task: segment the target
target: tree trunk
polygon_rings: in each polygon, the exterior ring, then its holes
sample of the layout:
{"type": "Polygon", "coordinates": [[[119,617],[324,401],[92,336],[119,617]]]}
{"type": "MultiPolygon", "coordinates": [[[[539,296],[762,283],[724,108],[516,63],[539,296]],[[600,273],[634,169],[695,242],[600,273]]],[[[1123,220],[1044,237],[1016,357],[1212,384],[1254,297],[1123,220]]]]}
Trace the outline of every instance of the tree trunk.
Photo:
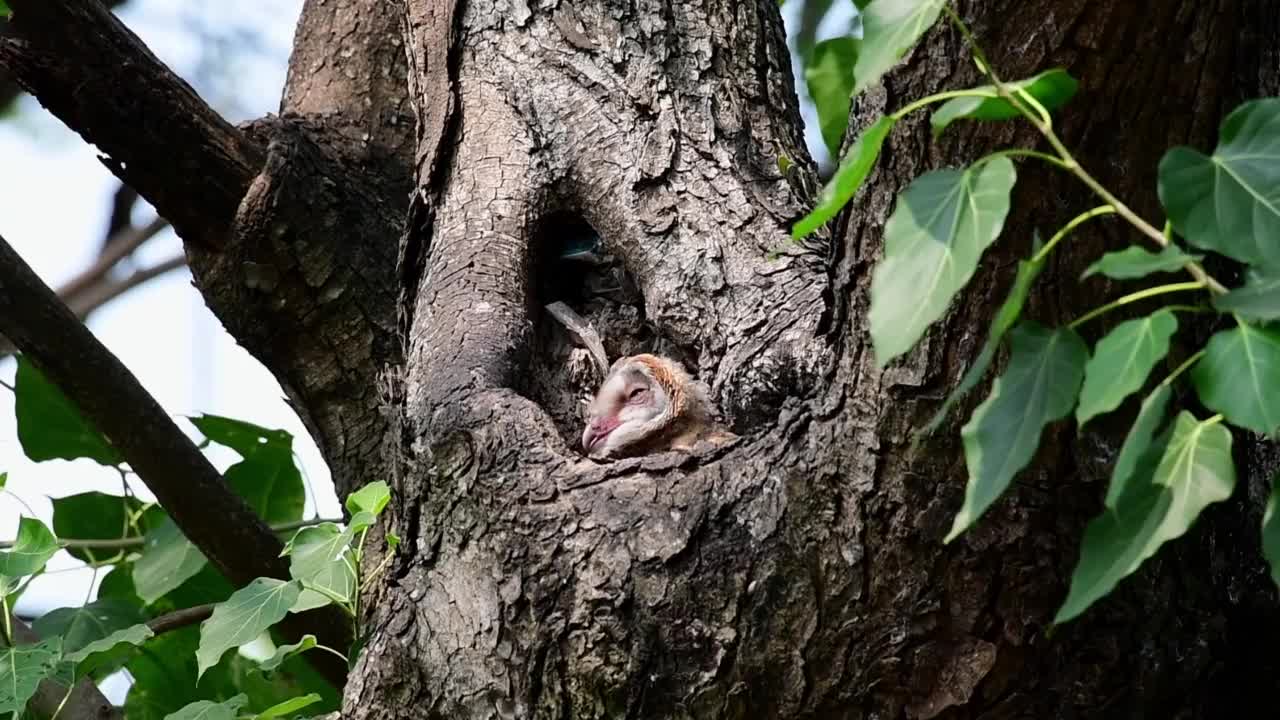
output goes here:
{"type": "MultiPolygon", "coordinates": [[[[1129,417],[1106,419],[1076,440],[1065,423],[1046,432],[1037,461],[977,526],[949,547],[940,543],[961,500],[966,475],[957,430],[977,396],[914,452],[910,440],[971,360],[1031,238],[1097,203],[1067,178],[1035,165],[1020,165],[1014,215],[955,310],[907,357],[880,373],[872,363],[866,322],[869,278],[894,194],[927,168],[966,163],[1001,145],[1036,140],[1019,124],[955,127],[937,144],[920,118],[899,125],[867,186],[832,235],[793,245],[786,232],[812,202],[813,166],[804,150],[777,0],[545,2],[521,0],[307,0],[279,116],[251,124],[237,160],[266,155],[222,241],[187,244],[197,284],[230,331],[277,375],[332,466],[339,493],[390,476],[396,497],[382,529],[402,538],[390,570],[362,596],[363,655],[350,674],[344,718],[666,718],[1221,717],[1270,698],[1280,637],[1275,592],[1260,560],[1256,530],[1275,454],[1261,444],[1240,451],[1249,491],[1218,507],[1080,620],[1046,634],[1129,417]],[[647,349],[677,357],[705,381],[739,440],[725,447],[597,464],[576,452],[577,400],[596,381],[543,308],[554,299],[568,302],[602,330],[610,357],[647,349]],[[589,227],[601,237],[603,262],[586,270],[560,257],[589,227]]],[[[1211,147],[1220,118],[1241,99],[1280,92],[1280,16],[1269,1],[991,0],[958,4],[1006,78],[1062,64],[1084,84],[1060,120],[1061,134],[1085,165],[1145,217],[1159,218],[1154,171],[1164,149],[1179,142],[1211,147]]],[[[979,82],[955,32],[939,26],[883,84],[855,102],[854,128],[935,90],[979,82]]],[[[1055,255],[1027,309],[1034,318],[1056,323],[1123,288],[1075,281],[1090,254],[1127,243],[1119,224],[1093,223],[1055,255]]],[[[241,176],[230,172],[218,192],[235,190],[241,176]]]]}

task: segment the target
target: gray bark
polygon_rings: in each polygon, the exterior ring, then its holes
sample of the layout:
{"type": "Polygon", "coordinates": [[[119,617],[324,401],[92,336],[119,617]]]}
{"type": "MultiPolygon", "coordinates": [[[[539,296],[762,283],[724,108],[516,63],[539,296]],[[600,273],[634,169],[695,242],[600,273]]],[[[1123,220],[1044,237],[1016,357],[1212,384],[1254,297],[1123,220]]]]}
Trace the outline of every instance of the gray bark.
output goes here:
{"type": "MultiPolygon", "coordinates": [[[[340,492],[391,476],[396,498],[384,527],[404,540],[390,570],[364,597],[366,644],[347,686],[344,717],[513,718],[1215,717],[1272,695],[1277,602],[1258,555],[1256,530],[1270,453],[1260,446],[1241,453],[1250,485],[1078,622],[1047,638],[1044,629],[1063,595],[1083,525],[1099,508],[1105,477],[1128,417],[1114,418],[1076,441],[1064,425],[1047,433],[1037,463],[971,533],[949,547],[940,542],[961,499],[965,474],[956,429],[980,393],[914,455],[908,441],[970,361],[1034,228],[1051,229],[1094,202],[1067,180],[1037,166],[1021,165],[1016,214],[953,314],[908,358],[880,374],[872,366],[866,324],[867,284],[894,193],[927,168],[966,162],[1003,143],[1035,140],[1017,125],[960,128],[936,145],[918,121],[897,129],[875,174],[833,236],[791,246],[785,231],[810,203],[813,168],[803,148],[776,0],[529,2],[525,0],[310,0],[303,13],[282,113],[249,129],[268,155],[221,248],[189,250],[197,282],[228,328],[279,377],[331,463],[340,492]],[[726,448],[595,464],[576,453],[574,402],[591,381],[542,307],[566,299],[603,330],[610,355],[653,348],[681,359],[705,381],[740,440],[726,448]],[[575,216],[599,231],[609,263],[586,274],[554,259],[575,216]],[[778,171],[779,155],[799,165],[787,178],[778,171]],[[585,292],[599,283],[621,285],[617,293],[585,292]]],[[[1060,126],[1082,160],[1147,218],[1157,217],[1153,173],[1162,150],[1179,141],[1210,147],[1219,118],[1241,99],[1280,91],[1280,16],[1267,0],[1168,1],[1003,0],[960,5],[1010,78],[1061,63],[1085,84],[1060,126]]],[[[930,91],[978,81],[953,32],[938,28],[883,85],[855,104],[854,126],[930,91]]],[[[1074,283],[1088,254],[1128,241],[1120,224],[1095,224],[1056,257],[1029,305],[1032,317],[1054,323],[1113,287],[1074,283]]]]}

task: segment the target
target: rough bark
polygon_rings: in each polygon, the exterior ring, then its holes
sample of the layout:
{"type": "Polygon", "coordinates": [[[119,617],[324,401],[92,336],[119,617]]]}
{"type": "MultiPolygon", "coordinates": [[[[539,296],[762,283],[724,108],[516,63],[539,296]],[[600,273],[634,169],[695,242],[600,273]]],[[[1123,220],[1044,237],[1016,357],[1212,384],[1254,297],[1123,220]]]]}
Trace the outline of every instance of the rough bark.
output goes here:
{"type": "MultiPolygon", "coordinates": [[[[395,500],[384,524],[403,539],[398,556],[362,602],[367,643],[347,687],[344,717],[509,718],[1218,717],[1269,698],[1277,667],[1266,651],[1280,640],[1275,593],[1258,557],[1256,529],[1273,453],[1260,444],[1240,451],[1250,483],[1079,621],[1045,636],[1128,417],[1120,412],[1075,441],[1066,425],[1047,431],[1037,462],[974,530],[949,547],[940,542],[961,499],[965,474],[956,429],[981,392],[914,453],[908,441],[969,363],[1035,227],[1047,231],[1094,202],[1068,180],[1036,165],[1020,165],[1014,217],[958,306],[915,353],[881,373],[873,369],[866,325],[868,279],[894,193],[919,173],[1035,137],[1019,125],[958,126],[937,144],[918,120],[897,128],[868,186],[832,237],[792,246],[785,231],[808,205],[813,169],[803,149],[776,0],[529,2],[525,0],[308,0],[303,12],[281,115],[244,128],[245,158],[261,153],[216,245],[184,232],[196,282],[231,332],[278,376],[332,465],[340,493],[382,476],[394,479],[395,500]],[[600,464],[574,450],[576,396],[593,378],[541,307],[564,300],[602,329],[611,356],[643,349],[675,355],[711,385],[721,412],[742,438],[728,447],[600,464]],[[559,260],[560,248],[587,225],[601,237],[603,262],[588,269],[559,260]],[[786,178],[778,171],[780,155],[799,167],[786,178]]],[[[1081,160],[1147,218],[1158,218],[1153,172],[1162,151],[1176,142],[1210,147],[1221,115],[1244,98],[1280,92],[1280,17],[1266,0],[1166,1],[1002,0],[959,4],[1009,78],[1063,64],[1084,84],[1059,126],[1081,160]]],[[[931,91],[978,81],[953,31],[940,27],[854,109],[854,127],[931,91]]],[[[1027,312],[1050,323],[1121,287],[1075,281],[1088,255],[1132,238],[1118,223],[1098,222],[1073,237],[1041,280],[1027,312]]]]}

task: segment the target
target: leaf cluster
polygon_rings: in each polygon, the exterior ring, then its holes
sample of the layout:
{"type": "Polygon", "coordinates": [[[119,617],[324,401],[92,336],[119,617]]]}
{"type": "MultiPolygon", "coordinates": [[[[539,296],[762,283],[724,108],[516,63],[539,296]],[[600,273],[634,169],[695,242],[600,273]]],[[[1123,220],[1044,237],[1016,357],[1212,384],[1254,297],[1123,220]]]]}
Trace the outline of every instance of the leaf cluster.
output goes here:
{"type": "MultiPolygon", "coordinates": [[[[1274,436],[1280,426],[1280,235],[1280,98],[1259,98],[1236,107],[1222,122],[1218,144],[1210,153],[1186,146],[1170,149],[1159,163],[1157,191],[1166,216],[1163,231],[1140,217],[1084,169],[1055,133],[1053,115],[1077,93],[1078,81],[1056,67],[1024,80],[1004,81],[991,66],[966,25],[945,0],[873,0],[862,11],[862,38],[835,38],[816,45],[805,73],[827,140],[835,153],[845,133],[851,97],[875,85],[944,16],[966,40],[986,85],[931,94],[873,122],[851,142],[812,211],[792,227],[797,240],[830,222],[857,196],[895,125],[911,113],[928,109],[935,138],[957,122],[1027,121],[1038,130],[1047,148],[1007,148],[977,159],[966,167],[930,171],[914,179],[899,195],[884,229],[884,256],[873,269],[869,325],[878,368],[910,352],[947,312],[978,269],[985,253],[1002,235],[1017,177],[1013,160],[1042,162],[1081,181],[1103,203],[1071,219],[1043,245],[1037,237],[973,364],[921,434],[938,429],[963,396],[980,384],[1001,346],[1009,349],[1007,363],[961,429],[969,482],[946,542],[960,536],[984,515],[1035,457],[1044,428],[1073,416],[1079,433],[1097,417],[1120,410],[1132,397],[1139,410],[1114,464],[1103,512],[1087,527],[1071,586],[1054,622],[1065,622],[1080,615],[1168,542],[1184,535],[1207,506],[1229,498],[1237,482],[1231,450],[1235,431],[1274,436]],[[1026,299],[1052,251],[1085,222],[1111,215],[1130,224],[1142,242],[1102,254],[1078,281],[1101,277],[1132,282],[1185,271],[1191,279],[1148,286],[1087,310],[1065,326],[1047,327],[1021,315],[1026,299]],[[1108,313],[1138,301],[1156,305],[1146,314],[1120,323],[1090,345],[1079,328],[1108,313]],[[1179,332],[1189,314],[1219,315],[1229,323],[1200,348],[1179,332]],[[1209,255],[1240,265],[1246,281],[1231,289],[1210,275],[1201,263],[1209,255]],[[1189,383],[1200,406],[1212,414],[1170,407],[1177,383],[1189,383]]],[[[1263,550],[1280,584],[1280,494],[1273,490],[1262,528],[1263,550]]]]}

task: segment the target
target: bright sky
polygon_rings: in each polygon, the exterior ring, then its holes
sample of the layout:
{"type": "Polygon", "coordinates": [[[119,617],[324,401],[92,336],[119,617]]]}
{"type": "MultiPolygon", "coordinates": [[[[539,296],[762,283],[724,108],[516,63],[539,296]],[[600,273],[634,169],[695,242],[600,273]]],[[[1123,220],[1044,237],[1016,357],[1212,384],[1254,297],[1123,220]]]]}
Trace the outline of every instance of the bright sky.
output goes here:
{"type": "MultiPolygon", "coordinates": [[[[176,415],[221,414],[292,431],[305,476],[309,477],[321,515],[332,516],[339,510],[324,462],[272,376],[230,338],[207,309],[184,269],[146,284],[99,310],[90,320],[90,328],[123,361],[167,410],[176,415]]],[[[98,161],[94,150],[26,97],[18,113],[0,121],[0,232],[41,276],[55,287],[86,267],[95,255],[105,226],[114,179],[98,161]]],[[[235,122],[277,111],[294,29],[302,0],[224,0],[218,3],[190,3],[179,0],[130,0],[119,14],[157,55],[235,122]],[[246,51],[241,40],[256,35],[261,45],[257,51],[246,51]]],[[[30,463],[16,441],[12,394],[0,389],[0,471],[9,471],[8,493],[0,497],[0,537],[12,537],[26,505],[48,524],[51,520],[50,498],[94,490],[119,492],[119,475],[90,461],[30,463]]],[[[21,614],[41,614],[57,606],[82,604],[93,587],[93,573],[62,552],[50,564],[51,572],[36,580],[17,608],[21,614]]],[[[181,250],[176,237],[168,230],[137,253],[142,265],[168,258],[181,250]]],[[[826,158],[812,105],[803,103],[807,142],[819,160],[826,158]]],[[[852,5],[837,3],[819,38],[847,29],[852,5]]],[[[12,384],[15,363],[0,360],[0,379],[12,384]]],[[[226,450],[214,457],[220,469],[230,464],[235,455],[226,450]]],[[[782,7],[788,25],[794,24],[798,2],[782,7]]],[[[138,212],[139,223],[154,215],[148,206],[138,212]]],[[[134,482],[133,490],[150,500],[144,486],[134,482]]],[[[802,74],[796,69],[797,87],[804,96],[802,74]]],[[[308,513],[318,506],[309,500],[308,513]]]]}

